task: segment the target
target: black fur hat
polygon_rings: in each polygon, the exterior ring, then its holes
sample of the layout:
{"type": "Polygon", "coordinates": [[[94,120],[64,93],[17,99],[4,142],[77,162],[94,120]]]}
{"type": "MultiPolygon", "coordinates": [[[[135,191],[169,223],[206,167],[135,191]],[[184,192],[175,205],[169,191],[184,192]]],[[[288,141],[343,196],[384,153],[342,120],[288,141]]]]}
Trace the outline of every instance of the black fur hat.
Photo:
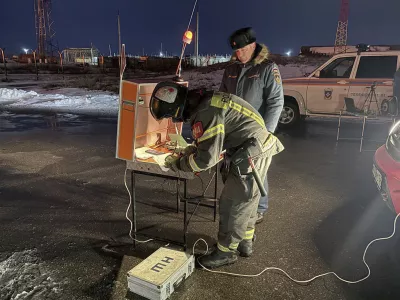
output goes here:
{"type": "Polygon", "coordinates": [[[233,32],[229,38],[229,42],[232,49],[235,50],[242,48],[256,41],[256,36],[254,30],[250,27],[245,27],[247,28],[242,28],[238,30],[237,29],[234,33],[233,32]]]}

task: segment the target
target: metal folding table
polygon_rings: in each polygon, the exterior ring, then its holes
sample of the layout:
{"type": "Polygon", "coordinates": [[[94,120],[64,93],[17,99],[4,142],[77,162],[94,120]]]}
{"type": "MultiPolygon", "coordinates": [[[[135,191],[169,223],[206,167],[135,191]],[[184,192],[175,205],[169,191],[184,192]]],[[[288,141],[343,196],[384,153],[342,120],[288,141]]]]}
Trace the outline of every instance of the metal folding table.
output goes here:
{"type": "Polygon", "coordinates": [[[365,129],[367,120],[374,120],[378,124],[389,123],[389,128],[396,123],[396,117],[394,116],[382,117],[384,116],[369,116],[366,114],[359,114],[342,112],[341,109],[339,116],[337,131],[337,141],[342,140],[359,140],[360,142],[359,152],[363,152],[363,142],[365,141],[383,143],[386,141],[384,139],[380,140],[366,139],[364,133],[365,135],[365,129]],[[361,135],[358,137],[340,137],[341,119],[362,119],[362,126],[361,135]]]}
{"type": "MultiPolygon", "coordinates": [[[[165,171],[161,170],[160,166],[157,164],[149,162],[135,161],[127,161],[127,170],[129,170],[131,174],[131,203],[133,230],[132,235],[135,240],[138,234],[152,239],[162,241],[178,245],[183,246],[186,251],[187,247],[187,241],[188,227],[191,217],[188,219],[189,214],[188,209],[188,204],[197,204],[196,209],[190,214],[192,215],[195,213],[198,206],[202,206],[209,207],[214,209],[214,222],[216,221],[217,209],[218,174],[218,163],[215,167],[215,172],[203,192],[202,196],[192,198],[188,198],[187,191],[187,181],[195,178],[194,173],[180,172],[175,172],[171,170],[165,171]],[[183,210],[184,214],[183,219],[183,242],[173,240],[138,232],[136,202],[136,179],[137,175],[144,175],[167,179],[176,181],[176,213],[180,213],[180,203],[183,202],[184,206],[183,210]],[[205,197],[205,194],[212,182],[212,180],[215,180],[214,187],[214,198],[209,198],[205,197]],[[181,197],[180,190],[180,183],[183,183],[183,197],[181,197]],[[203,201],[210,201],[214,204],[208,204],[200,203],[203,201]]],[[[134,239],[133,244],[136,248],[136,243],[134,239]]]]}

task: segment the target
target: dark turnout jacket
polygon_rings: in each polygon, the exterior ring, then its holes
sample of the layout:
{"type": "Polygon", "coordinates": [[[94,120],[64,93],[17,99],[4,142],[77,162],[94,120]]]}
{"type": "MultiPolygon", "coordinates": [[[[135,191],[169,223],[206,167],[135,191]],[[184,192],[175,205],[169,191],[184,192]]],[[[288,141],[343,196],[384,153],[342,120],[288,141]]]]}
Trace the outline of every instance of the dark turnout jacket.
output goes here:
{"type": "Polygon", "coordinates": [[[264,120],[268,131],[274,132],[277,126],[284,102],[284,97],[281,77],[278,67],[275,63],[268,59],[269,55],[268,49],[265,45],[257,44],[255,51],[254,58],[249,62],[244,64],[239,61],[234,53],[231,60],[232,62],[225,70],[220,88],[220,91],[230,93],[238,96],[249,103],[260,113],[264,120]]]}
{"type": "Polygon", "coordinates": [[[193,138],[195,139],[197,148],[195,152],[180,159],[179,168],[184,171],[189,172],[200,172],[210,168],[219,162],[221,154],[225,149],[228,155],[233,153],[252,137],[258,141],[260,152],[255,154],[267,153],[265,155],[272,156],[282,152],[284,148],[280,141],[271,133],[266,128],[264,122],[261,116],[249,103],[234,95],[220,92],[214,92],[214,93],[204,96],[197,108],[192,114],[190,120],[193,138]]]}

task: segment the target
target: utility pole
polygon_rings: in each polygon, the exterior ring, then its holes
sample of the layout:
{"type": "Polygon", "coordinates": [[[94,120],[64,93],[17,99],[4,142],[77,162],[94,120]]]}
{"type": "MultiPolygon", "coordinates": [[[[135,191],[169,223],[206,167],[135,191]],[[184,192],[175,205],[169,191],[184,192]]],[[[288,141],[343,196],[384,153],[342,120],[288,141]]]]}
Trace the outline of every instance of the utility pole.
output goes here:
{"type": "Polygon", "coordinates": [[[340,16],[339,18],[336,35],[334,51],[335,54],[342,53],[346,52],[347,45],[348,29],[348,25],[349,5],[349,1],[351,0],[341,0],[340,16]]]}
{"type": "Polygon", "coordinates": [[[91,65],[93,65],[93,44],[91,41],[91,65]]]}
{"type": "Polygon", "coordinates": [[[197,66],[198,65],[199,53],[199,11],[197,7],[197,16],[196,25],[195,42],[195,55],[196,61],[195,65],[197,66]]]}
{"type": "Polygon", "coordinates": [[[118,47],[119,51],[119,55],[121,58],[121,36],[120,23],[120,19],[119,10],[118,13],[118,35],[119,43],[118,47]]]}
{"type": "Polygon", "coordinates": [[[8,81],[8,76],[7,67],[6,63],[5,56],[4,52],[5,48],[4,49],[0,48],[1,53],[3,62],[4,63],[5,73],[5,80],[8,81]]]}

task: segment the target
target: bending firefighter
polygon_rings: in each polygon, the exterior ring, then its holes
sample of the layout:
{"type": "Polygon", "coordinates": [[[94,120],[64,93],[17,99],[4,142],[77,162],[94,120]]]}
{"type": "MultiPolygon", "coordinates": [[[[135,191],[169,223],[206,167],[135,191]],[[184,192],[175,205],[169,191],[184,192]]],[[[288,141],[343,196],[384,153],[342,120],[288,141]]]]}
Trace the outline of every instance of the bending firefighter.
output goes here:
{"type": "Polygon", "coordinates": [[[172,82],[162,82],[157,85],[153,93],[150,104],[151,113],[155,119],[171,118],[175,122],[190,122],[196,147],[190,146],[180,158],[169,157],[166,165],[176,171],[193,172],[198,173],[206,170],[216,165],[220,160],[221,153],[226,150],[224,161],[221,171],[224,185],[219,204],[219,230],[217,247],[211,254],[201,257],[199,261],[204,267],[213,268],[233,263],[237,260],[237,251],[241,255],[247,257],[253,253],[253,241],[258,203],[263,184],[272,156],[282,151],[283,147],[279,140],[267,130],[262,117],[252,106],[242,99],[232,94],[202,90],[188,90],[185,86],[172,82]]]}

